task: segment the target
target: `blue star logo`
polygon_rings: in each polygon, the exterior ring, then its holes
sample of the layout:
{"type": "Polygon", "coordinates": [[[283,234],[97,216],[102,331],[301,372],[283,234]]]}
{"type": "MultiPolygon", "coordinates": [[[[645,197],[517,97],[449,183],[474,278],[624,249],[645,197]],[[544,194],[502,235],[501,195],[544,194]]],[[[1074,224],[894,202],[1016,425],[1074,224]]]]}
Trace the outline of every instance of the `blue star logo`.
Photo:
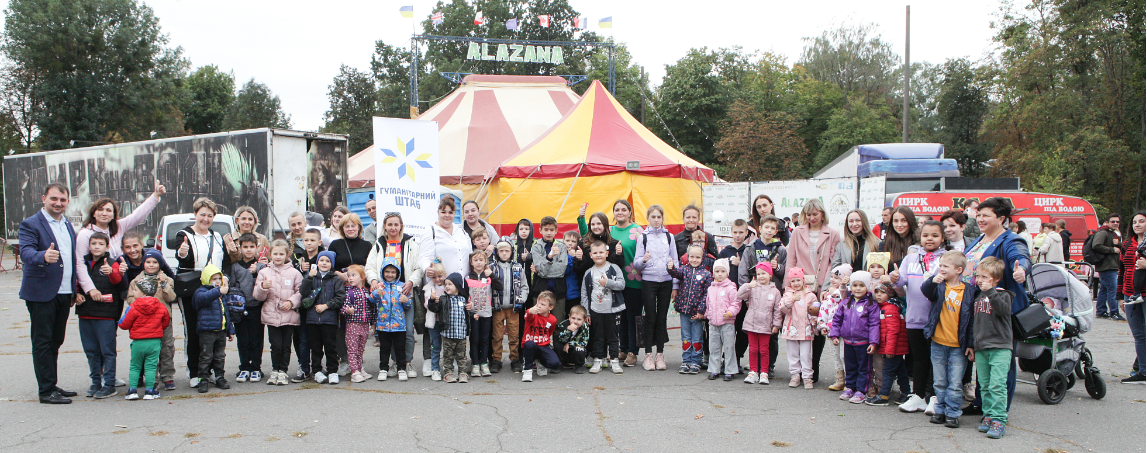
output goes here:
{"type": "Polygon", "coordinates": [[[416,182],[415,173],[415,165],[422,168],[433,168],[428,161],[432,154],[427,153],[414,155],[415,149],[415,142],[413,138],[406,142],[402,142],[401,138],[397,138],[397,151],[388,149],[380,149],[387,157],[383,158],[379,163],[388,164],[400,162],[397,170],[399,179],[407,177],[412,181],[416,182]]]}

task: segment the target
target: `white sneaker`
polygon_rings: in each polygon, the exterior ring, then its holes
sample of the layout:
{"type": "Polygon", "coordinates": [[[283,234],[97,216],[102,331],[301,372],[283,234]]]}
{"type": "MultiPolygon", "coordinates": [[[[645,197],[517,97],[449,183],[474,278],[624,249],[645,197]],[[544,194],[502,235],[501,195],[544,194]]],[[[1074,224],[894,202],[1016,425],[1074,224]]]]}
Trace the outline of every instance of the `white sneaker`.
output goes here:
{"type": "Polygon", "coordinates": [[[480,366],[481,376],[486,377],[490,376],[493,374],[491,372],[488,364],[483,364],[480,366]]]}
{"type": "Polygon", "coordinates": [[[241,371],[236,374],[235,382],[240,383],[244,383],[248,382],[250,374],[248,371],[241,371]]]}
{"type": "Polygon", "coordinates": [[[397,374],[397,367],[395,363],[391,362],[388,369],[387,373],[389,377],[395,377],[397,374]]]}
{"type": "Polygon", "coordinates": [[[339,376],[336,372],[336,374],[331,374],[328,378],[328,384],[334,385],[339,383],[339,376]]]}
{"type": "Polygon", "coordinates": [[[418,374],[414,369],[413,365],[409,362],[406,367],[406,373],[409,378],[417,378],[418,374]]]}
{"type": "Polygon", "coordinates": [[[327,377],[323,372],[319,371],[314,373],[314,381],[319,384],[321,384],[326,383],[327,379],[327,377]]]}
{"type": "Polygon", "coordinates": [[[161,395],[158,393],[147,393],[143,396],[142,400],[154,400],[160,398],[161,395]]]}
{"type": "Polygon", "coordinates": [[[522,375],[522,382],[532,382],[533,380],[533,370],[523,370],[522,375]]]}
{"type": "Polygon", "coordinates": [[[129,392],[125,397],[126,400],[136,400],[140,399],[140,397],[138,393],[129,392]]]}
{"type": "Polygon", "coordinates": [[[349,364],[344,362],[345,363],[340,364],[338,368],[337,373],[339,376],[345,376],[349,374],[349,364]]]}
{"type": "Polygon", "coordinates": [[[259,371],[252,371],[254,372],[250,372],[249,378],[249,382],[260,382],[262,379],[262,373],[259,371]]]}
{"type": "Polygon", "coordinates": [[[602,369],[603,363],[602,359],[595,358],[593,361],[593,364],[588,373],[594,374],[598,374],[602,369]]]}
{"type": "Polygon", "coordinates": [[[470,376],[481,376],[481,372],[480,367],[479,365],[473,365],[471,371],[470,376]]]}
{"type": "Polygon", "coordinates": [[[535,370],[537,370],[538,377],[539,376],[547,376],[548,374],[548,368],[547,368],[542,364],[535,362],[535,370]]]}
{"type": "Polygon", "coordinates": [[[267,385],[274,385],[278,384],[279,376],[279,372],[275,371],[271,371],[273,372],[269,373],[267,381],[267,385]]]}
{"type": "Polygon", "coordinates": [[[619,361],[619,360],[615,359],[611,359],[610,361],[610,365],[611,369],[614,374],[622,374],[623,370],[619,361]]]}
{"type": "Polygon", "coordinates": [[[769,381],[768,374],[767,372],[761,372],[758,377],[759,379],[758,384],[763,385],[769,385],[769,381]]]}
{"type": "Polygon", "coordinates": [[[189,379],[189,387],[193,388],[197,388],[201,380],[201,379],[197,377],[194,377],[189,379]]]}
{"type": "Polygon", "coordinates": [[[123,387],[127,385],[126,381],[122,379],[118,378],[117,377],[114,381],[114,386],[117,387],[123,387]]]}
{"type": "Polygon", "coordinates": [[[932,396],[929,400],[929,401],[925,410],[925,415],[929,415],[930,416],[934,414],[935,413],[934,409],[936,402],[937,398],[936,396],[932,396]]]}
{"type": "Polygon", "coordinates": [[[440,371],[432,371],[431,373],[431,377],[432,381],[440,381],[442,380],[442,376],[440,371]]]}
{"type": "Polygon", "coordinates": [[[286,371],[278,372],[278,378],[276,384],[282,386],[288,385],[288,383],[292,382],[288,375],[286,371]]]}
{"type": "Polygon", "coordinates": [[[749,384],[755,384],[759,382],[759,379],[757,373],[753,371],[749,371],[746,375],[746,378],[744,379],[744,383],[749,384]]]}
{"type": "Polygon", "coordinates": [[[913,393],[906,402],[898,406],[900,411],[908,413],[919,412],[928,407],[927,402],[923,398],[913,393]]]}
{"type": "Polygon", "coordinates": [[[388,377],[388,373],[382,370],[381,369],[377,377],[378,381],[386,381],[388,377]]]}
{"type": "Polygon", "coordinates": [[[423,360],[422,373],[423,376],[429,376],[433,373],[431,360],[429,359],[423,360]]]}
{"type": "Polygon", "coordinates": [[[405,370],[399,370],[397,373],[398,380],[401,381],[407,381],[408,379],[407,371],[405,370]]]}

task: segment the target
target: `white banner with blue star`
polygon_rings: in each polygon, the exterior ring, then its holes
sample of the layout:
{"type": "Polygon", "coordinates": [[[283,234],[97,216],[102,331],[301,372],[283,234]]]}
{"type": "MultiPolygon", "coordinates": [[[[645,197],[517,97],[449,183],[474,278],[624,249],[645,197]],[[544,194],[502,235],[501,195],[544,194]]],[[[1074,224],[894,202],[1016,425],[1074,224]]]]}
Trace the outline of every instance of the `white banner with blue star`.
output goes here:
{"type": "Polygon", "coordinates": [[[405,232],[417,237],[429,234],[429,228],[436,221],[440,182],[438,122],[375,117],[373,121],[375,150],[375,178],[377,209],[381,220],[387,212],[400,213],[405,227],[405,232]]]}

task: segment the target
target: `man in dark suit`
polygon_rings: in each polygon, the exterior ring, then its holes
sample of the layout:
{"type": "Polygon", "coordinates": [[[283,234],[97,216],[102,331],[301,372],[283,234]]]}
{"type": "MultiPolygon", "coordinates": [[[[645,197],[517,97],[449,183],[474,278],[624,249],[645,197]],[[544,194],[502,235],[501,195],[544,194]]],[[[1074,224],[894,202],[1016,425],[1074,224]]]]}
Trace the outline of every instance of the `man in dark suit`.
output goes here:
{"type": "Polygon", "coordinates": [[[20,255],[24,265],[20,296],[25,301],[31,320],[31,335],[34,368],[38,383],[39,402],[47,404],[69,404],[76,393],[57,387],[57,365],[59,348],[63,344],[70,308],[75,304],[77,279],[75,273],[75,231],[64,215],[69,202],[68,188],[62,184],[54,183],[46,187],[42,197],[43,209],[22,221],[19,227],[19,239],[20,255]]]}

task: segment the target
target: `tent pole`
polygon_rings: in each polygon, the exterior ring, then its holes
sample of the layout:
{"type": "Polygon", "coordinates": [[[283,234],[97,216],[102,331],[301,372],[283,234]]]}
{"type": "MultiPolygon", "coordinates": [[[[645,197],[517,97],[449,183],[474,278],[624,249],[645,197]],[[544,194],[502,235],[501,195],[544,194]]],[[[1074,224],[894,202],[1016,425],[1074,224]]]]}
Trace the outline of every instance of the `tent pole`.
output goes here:
{"type": "Polygon", "coordinates": [[[500,208],[520,187],[535,173],[540,169],[541,165],[539,164],[524,180],[493,209],[488,213],[487,217],[500,208]]]}
{"type": "Polygon", "coordinates": [[[585,163],[583,162],[580,167],[573,180],[565,198],[562,204],[559,208],[557,215],[555,217],[559,219],[562,212],[574,187],[582,169],[584,169],[585,163]]]}

